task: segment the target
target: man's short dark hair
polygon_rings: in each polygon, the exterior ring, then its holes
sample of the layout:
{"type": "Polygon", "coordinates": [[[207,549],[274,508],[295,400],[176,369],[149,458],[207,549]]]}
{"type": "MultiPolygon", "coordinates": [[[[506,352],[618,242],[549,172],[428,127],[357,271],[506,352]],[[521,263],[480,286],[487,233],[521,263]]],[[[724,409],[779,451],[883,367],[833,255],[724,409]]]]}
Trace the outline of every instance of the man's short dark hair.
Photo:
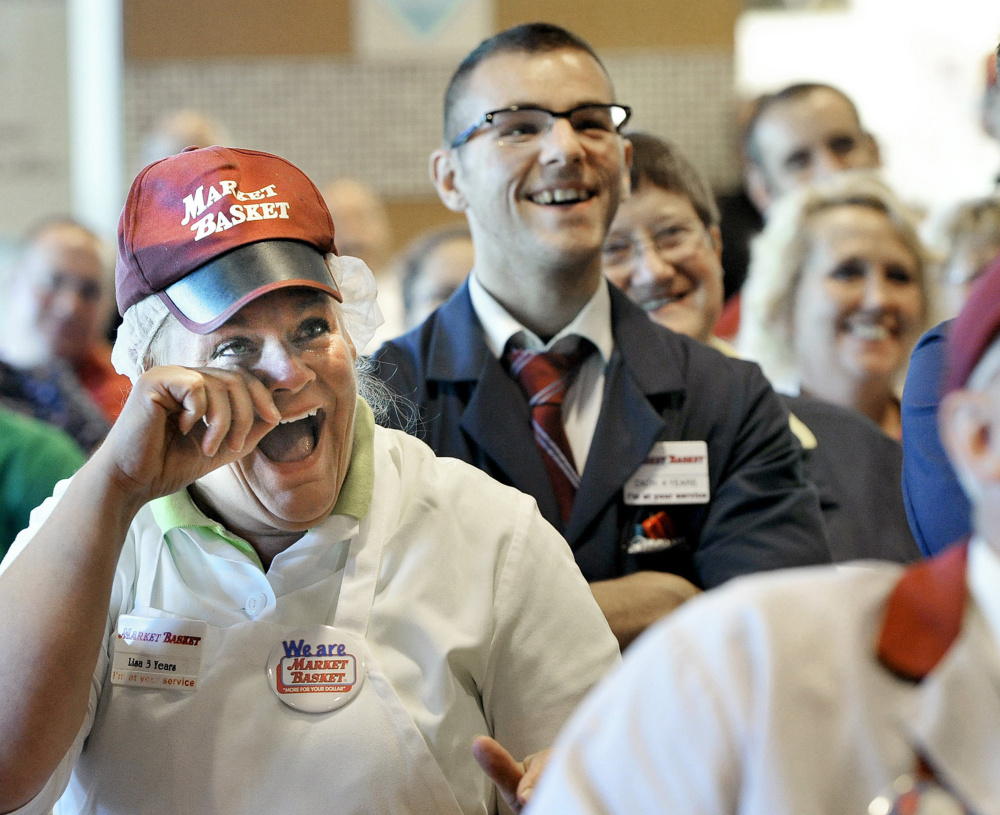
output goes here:
{"type": "Polygon", "coordinates": [[[858,110],[854,102],[842,90],[824,83],[811,82],[793,84],[775,93],[760,95],[751,105],[751,111],[744,124],[741,141],[745,159],[756,166],[762,166],[762,157],[756,139],[756,131],[758,123],[765,113],[776,105],[798,99],[819,90],[829,91],[840,97],[850,108],[858,125],[859,129],[863,130],[858,110]]]}
{"type": "Polygon", "coordinates": [[[607,70],[590,44],[578,36],[559,26],[547,23],[536,22],[516,26],[505,30],[485,40],[464,58],[450,79],[444,98],[444,127],[445,141],[450,142],[461,130],[460,124],[452,121],[452,113],[464,92],[470,75],[480,63],[497,54],[511,53],[539,54],[568,48],[583,51],[593,58],[607,75],[607,70]]]}
{"type": "Polygon", "coordinates": [[[713,195],[703,176],[671,143],[650,134],[639,132],[631,132],[625,135],[632,145],[632,162],[630,168],[631,191],[638,192],[645,184],[652,184],[668,192],[679,195],[689,200],[705,227],[718,226],[721,217],[713,195]]]}

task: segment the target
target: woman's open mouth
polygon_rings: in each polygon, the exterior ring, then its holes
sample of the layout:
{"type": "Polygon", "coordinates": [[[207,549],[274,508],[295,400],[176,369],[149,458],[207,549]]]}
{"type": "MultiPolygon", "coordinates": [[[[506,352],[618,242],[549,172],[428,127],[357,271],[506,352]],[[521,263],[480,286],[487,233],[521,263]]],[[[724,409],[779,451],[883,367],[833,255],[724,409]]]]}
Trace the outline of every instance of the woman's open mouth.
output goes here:
{"type": "Polygon", "coordinates": [[[258,445],[258,449],[270,461],[280,463],[301,461],[308,457],[317,446],[325,418],[325,410],[315,408],[303,417],[284,419],[276,427],[262,438],[258,445]]]}

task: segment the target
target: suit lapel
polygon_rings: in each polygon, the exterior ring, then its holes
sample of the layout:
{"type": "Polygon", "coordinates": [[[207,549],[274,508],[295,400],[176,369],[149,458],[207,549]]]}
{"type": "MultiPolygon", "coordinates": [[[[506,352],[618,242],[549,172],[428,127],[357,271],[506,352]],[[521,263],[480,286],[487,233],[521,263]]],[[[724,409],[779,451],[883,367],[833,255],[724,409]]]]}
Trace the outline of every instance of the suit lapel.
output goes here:
{"type": "Polygon", "coordinates": [[[439,310],[428,352],[427,379],[455,384],[464,383],[471,390],[459,423],[479,452],[495,465],[495,470],[487,472],[534,496],[544,517],[561,531],[562,526],[557,503],[548,475],[531,433],[530,411],[519,387],[507,374],[486,345],[482,327],[476,316],[466,284],[439,310]]]}
{"type": "Polygon", "coordinates": [[[606,371],[601,411],[592,441],[582,479],[565,534],[571,546],[575,545],[592,522],[603,513],[608,502],[614,500],[626,482],[643,462],[656,440],[680,438],[680,411],[658,411],[652,399],[668,394],[676,395],[679,406],[685,389],[683,371],[685,363],[679,338],[652,322],[643,310],[633,304],[616,288],[609,284],[611,299],[611,316],[615,347],[606,371]]]}
{"type": "Polygon", "coordinates": [[[651,405],[643,392],[629,375],[620,352],[616,347],[606,373],[605,386],[601,410],[584,471],[566,530],[566,537],[571,546],[581,537],[589,524],[604,511],[606,504],[615,498],[625,483],[644,461],[654,443],[665,429],[665,422],[651,405]]]}

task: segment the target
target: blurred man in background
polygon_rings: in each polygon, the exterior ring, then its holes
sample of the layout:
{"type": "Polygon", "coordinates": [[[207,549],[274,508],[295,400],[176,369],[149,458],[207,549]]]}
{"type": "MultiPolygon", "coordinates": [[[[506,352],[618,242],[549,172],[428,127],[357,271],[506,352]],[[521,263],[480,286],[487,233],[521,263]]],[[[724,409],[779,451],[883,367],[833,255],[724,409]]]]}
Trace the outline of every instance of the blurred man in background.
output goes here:
{"type": "Polygon", "coordinates": [[[353,178],[340,178],[327,185],[322,191],[336,225],[336,242],[338,254],[361,258],[374,273],[378,290],[377,301],[385,321],[367,348],[357,350],[369,352],[385,340],[397,336],[403,331],[404,325],[402,295],[399,281],[390,265],[393,245],[391,226],[385,204],[374,189],[353,178]]]}
{"type": "MultiPolygon", "coordinates": [[[[830,85],[819,83],[797,83],[770,94],[765,94],[750,103],[742,130],[742,144],[745,191],[764,218],[772,203],[784,194],[805,184],[822,180],[839,171],[855,168],[877,169],[881,166],[879,147],[874,137],[863,127],[856,106],[846,94],[830,85]]],[[[745,278],[749,255],[748,245],[756,233],[737,220],[730,224],[723,220],[724,257],[727,261],[727,288],[739,288],[745,278]],[[730,261],[732,257],[742,264],[738,276],[730,261]]],[[[726,338],[734,338],[739,326],[739,295],[734,293],[728,300],[719,321],[717,333],[726,338]]]]}
{"type": "Polygon", "coordinates": [[[802,83],[789,86],[776,93],[761,96],[746,126],[743,145],[746,156],[745,182],[749,194],[762,213],[766,213],[772,202],[783,194],[804,184],[824,179],[839,171],[855,168],[877,169],[881,163],[877,141],[862,126],[856,106],[843,92],[831,86],[818,83],[802,83]]]}
{"type": "Polygon", "coordinates": [[[114,308],[114,285],[109,253],[99,237],[81,224],[68,219],[56,219],[44,223],[28,235],[20,259],[15,264],[7,284],[7,324],[0,338],[0,358],[15,367],[28,368],[60,361],[67,363],[90,397],[110,423],[117,417],[129,389],[128,379],[118,374],[111,365],[111,347],[105,336],[114,308]]]}

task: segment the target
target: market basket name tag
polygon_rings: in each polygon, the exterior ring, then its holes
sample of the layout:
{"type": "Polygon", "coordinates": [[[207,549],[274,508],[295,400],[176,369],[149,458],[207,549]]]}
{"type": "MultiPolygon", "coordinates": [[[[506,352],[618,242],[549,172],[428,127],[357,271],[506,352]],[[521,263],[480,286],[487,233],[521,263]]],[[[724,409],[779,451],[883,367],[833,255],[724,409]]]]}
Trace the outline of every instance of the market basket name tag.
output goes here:
{"type": "Polygon", "coordinates": [[[643,463],[626,483],[623,489],[624,503],[628,505],[671,505],[708,503],[710,496],[707,443],[703,441],[679,441],[675,442],[655,442],[643,463]]]}
{"type": "Polygon", "coordinates": [[[204,621],[169,618],[149,618],[123,614],[118,619],[110,677],[112,684],[118,685],[192,692],[196,690],[201,671],[207,625],[204,621]]]}

